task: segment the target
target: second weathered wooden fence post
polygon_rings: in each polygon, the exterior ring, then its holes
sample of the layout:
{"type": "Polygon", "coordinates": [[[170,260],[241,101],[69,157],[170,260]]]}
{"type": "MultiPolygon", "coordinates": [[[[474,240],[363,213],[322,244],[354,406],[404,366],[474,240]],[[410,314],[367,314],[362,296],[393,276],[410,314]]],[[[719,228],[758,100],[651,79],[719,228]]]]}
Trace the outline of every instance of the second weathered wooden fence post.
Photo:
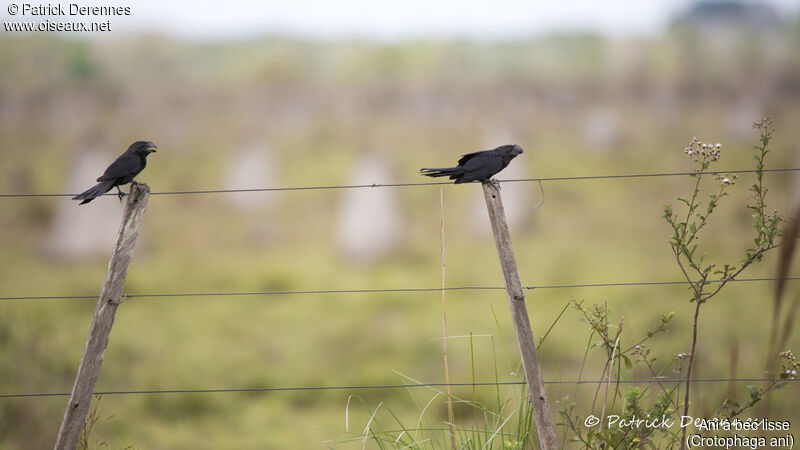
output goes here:
{"type": "Polygon", "coordinates": [[[523,289],[521,283],[498,185],[492,182],[483,182],[484,195],[503,273],[510,307],[520,351],[541,448],[548,450],[558,448],[558,443],[543,380],[535,342],[528,315],[523,289]]]}
{"type": "Polygon", "coordinates": [[[139,233],[144,213],[151,190],[146,184],[132,183],[125,207],[114,250],[112,254],[107,273],[98,301],[89,333],[68,404],[62,421],[54,448],[58,450],[72,450],[77,447],[87,414],[108,343],[116,312],[121,299],[122,291],[139,233]]]}

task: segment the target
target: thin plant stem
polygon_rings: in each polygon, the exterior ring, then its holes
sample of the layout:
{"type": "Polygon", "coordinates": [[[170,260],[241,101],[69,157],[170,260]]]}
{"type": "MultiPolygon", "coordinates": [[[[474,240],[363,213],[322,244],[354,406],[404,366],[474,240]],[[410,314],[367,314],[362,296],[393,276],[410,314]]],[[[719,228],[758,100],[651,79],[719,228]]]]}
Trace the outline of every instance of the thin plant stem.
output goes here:
{"type": "MultiPolygon", "coordinates": [[[[683,413],[684,417],[688,415],[692,369],[696,349],[699,314],[702,301],[696,300],[696,305],[693,323],[693,332],[691,348],[689,356],[689,361],[687,367],[685,386],[684,406],[683,413]]],[[[685,448],[686,435],[687,431],[687,427],[683,427],[682,432],[681,447],[685,448]]]]}
{"type": "Polygon", "coordinates": [[[442,350],[445,378],[447,385],[447,398],[448,420],[450,429],[451,441],[453,450],[457,449],[454,413],[452,402],[452,397],[450,385],[449,369],[447,351],[447,331],[446,308],[446,288],[445,239],[445,230],[444,207],[443,187],[440,185],[440,231],[441,253],[441,283],[442,289],[441,294],[442,316],[442,350]]]}

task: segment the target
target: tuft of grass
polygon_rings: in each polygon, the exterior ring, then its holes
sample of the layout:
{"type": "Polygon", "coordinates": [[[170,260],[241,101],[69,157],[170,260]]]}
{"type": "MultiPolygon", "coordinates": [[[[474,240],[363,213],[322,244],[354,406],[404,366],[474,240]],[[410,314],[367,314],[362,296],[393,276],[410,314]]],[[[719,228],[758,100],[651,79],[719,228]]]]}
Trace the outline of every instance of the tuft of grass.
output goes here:
{"type": "MultiPolygon", "coordinates": [[[[388,448],[447,449],[452,447],[454,438],[456,448],[471,450],[499,449],[506,450],[535,449],[535,432],[532,409],[528,396],[527,387],[524,382],[505,391],[500,384],[495,385],[494,398],[487,400],[480,399],[475,388],[477,366],[475,357],[474,332],[467,335],[451,337],[469,339],[469,350],[470,372],[473,385],[467,398],[452,393],[449,388],[441,389],[435,386],[425,386],[432,395],[426,402],[412,389],[407,388],[407,392],[420,411],[412,426],[408,425],[409,419],[403,417],[382,400],[373,410],[361,396],[349,395],[346,405],[344,437],[324,441],[329,447],[360,444],[364,449],[369,441],[380,449],[388,448]],[[439,416],[436,411],[441,402],[454,403],[462,411],[460,423],[454,423],[439,416]],[[350,431],[352,399],[357,399],[366,418],[363,432],[350,431]]],[[[479,335],[490,338],[495,382],[500,382],[494,335],[479,335]]],[[[563,316],[569,303],[558,314],[539,343],[540,348],[544,343],[547,336],[563,316]]],[[[395,370],[405,383],[423,384],[420,380],[395,370]]],[[[502,338],[502,329],[493,308],[491,308],[499,332],[502,338]]],[[[521,372],[514,371],[519,379],[521,372]]],[[[505,348],[506,360],[509,352],[505,348]]]]}

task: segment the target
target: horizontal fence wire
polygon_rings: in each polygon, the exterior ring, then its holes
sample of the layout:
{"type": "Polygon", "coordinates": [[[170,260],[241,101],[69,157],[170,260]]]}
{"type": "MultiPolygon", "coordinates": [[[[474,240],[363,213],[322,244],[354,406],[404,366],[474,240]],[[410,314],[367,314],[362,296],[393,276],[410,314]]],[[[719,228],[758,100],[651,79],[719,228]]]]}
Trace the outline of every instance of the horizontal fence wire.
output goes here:
{"type": "MultiPolygon", "coordinates": [[[[208,393],[264,392],[308,391],[343,390],[396,389],[400,388],[443,387],[503,386],[524,385],[525,381],[508,381],[504,382],[448,383],[425,383],[370,385],[313,386],[279,387],[245,388],[191,389],[138,390],[95,391],[92,395],[130,395],[195,393],[199,394],[208,393]]],[[[690,379],[690,383],[727,382],[791,382],[800,381],[800,379],[744,378],[707,378],[703,379],[690,379]]],[[[669,378],[657,379],[610,380],[610,384],[620,383],[625,384],[666,383],[685,383],[686,379],[669,378]]],[[[32,393],[0,394],[0,398],[50,397],[59,396],[69,396],[70,392],[49,392],[45,393],[32,393]]],[[[557,381],[544,381],[545,384],[558,385],[603,384],[609,382],[609,380],[559,380],[557,381]]]]}
{"type": "MultiPolygon", "coordinates": [[[[206,189],[171,191],[151,192],[151,195],[178,195],[259,192],[292,191],[325,190],[357,189],[362,188],[404,187],[449,185],[453,182],[417,182],[413,183],[385,183],[309,186],[251,188],[245,189],[206,189]]],[[[688,171],[684,172],[623,174],[534,178],[496,180],[501,183],[516,182],[543,182],[589,180],[647,178],[696,175],[696,171],[688,171]]],[[[77,195],[76,193],[1,193],[0,198],[49,197],[71,197],[77,195]]],[[[759,171],[755,169],[708,171],[702,173],[706,175],[715,175],[733,173],[753,173],[759,171]]],[[[773,169],[764,169],[760,172],[787,172],[800,170],[800,168],[777,168],[773,169]]],[[[116,193],[103,195],[116,196],[116,193]]]]}
{"type": "MultiPolygon", "coordinates": [[[[460,291],[505,290],[504,286],[457,286],[441,288],[408,288],[321,290],[271,291],[221,292],[155,293],[131,294],[123,294],[122,299],[168,297],[200,297],[223,296],[247,296],[332,294],[392,293],[410,293],[425,292],[460,291]]],[[[522,286],[524,290],[578,288],[614,287],[687,285],[690,281],[678,281],[628,282],[543,285],[522,286]]],[[[68,296],[10,296],[0,297],[0,301],[27,300],[69,300],[96,299],[99,295],[72,295],[68,296]]],[[[763,277],[765,278],[744,278],[728,280],[730,282],[759,282],[776,281],[780,278],[763,277]]],[[[791,281],[800,280],[800,277],[786,277],[785,280],[791,281]]],[[[708,280],[707,283],[720,283],[722,280],[708,280]]]]}

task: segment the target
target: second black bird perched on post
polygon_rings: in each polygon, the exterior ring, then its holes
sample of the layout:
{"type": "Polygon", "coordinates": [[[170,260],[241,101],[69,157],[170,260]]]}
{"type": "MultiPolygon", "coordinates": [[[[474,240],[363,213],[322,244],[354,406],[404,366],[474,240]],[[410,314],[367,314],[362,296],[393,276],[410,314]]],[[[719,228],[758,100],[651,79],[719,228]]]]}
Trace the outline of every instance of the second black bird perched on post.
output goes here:
{"type": "Polygon", "coordinates": [[[478,181],[487,181],[493,176],[508,166],[511,160],[523,152],[522,148],[517,145],[503,145],[492,150],[488,150],[471,153],[463,155],[458,161],[458,165],[454,167],[442,168],[424,168],[419,171],[424,175],[434,177],[442,177],[447,176],[457,184],[478,181]]]}
{"type": "Polygon", "coordinates": [[[95,186],[72,198],[74,200],[81,200],[81,205],[87,203],[104,194],[116,186],[120,199],[125,195],[118,186],[131,182],[146,166],[146,158],[151,152],[156,152],[157,146],[153,143],[149,141],[136,141],[130,145],[126,151],[114,161],[96,181],[99,181],[95,186]]]}

